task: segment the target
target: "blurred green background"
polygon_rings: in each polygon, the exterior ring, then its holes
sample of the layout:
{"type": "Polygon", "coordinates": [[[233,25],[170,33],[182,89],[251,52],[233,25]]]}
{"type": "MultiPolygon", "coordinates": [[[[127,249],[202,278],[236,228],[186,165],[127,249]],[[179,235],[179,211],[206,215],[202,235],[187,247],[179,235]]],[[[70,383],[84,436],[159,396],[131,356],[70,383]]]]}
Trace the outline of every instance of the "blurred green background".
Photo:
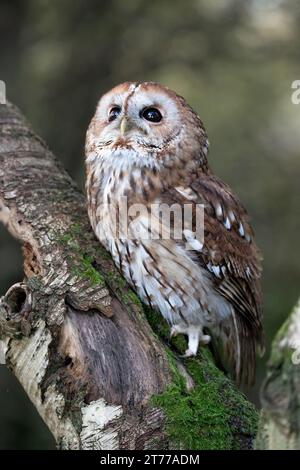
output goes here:
{"type": "MultiPolygon", "coordinates": [[[[291,103],[291,83],[300,77],[300,5],[299,1],[261,0],[125,0],[0,0],[0,79],[6,81],[8,98],[20,107],[35,129],[63,161],[69,172],[82,188],[84,183],[83,149],[86,128],[101,94],[120,82],[128,80],[152,80],[162,82],[184,96],[204,121],[211,142],[210,162],[216,173],[231,185],[251,214],[258,242],[264,256],[264,270],[265,326],[268,345],[299,295],[300,266],[298,245],[300,229],[299,206],[300,156],[300,107],[291,103]]],[[[18,384],[4,366],[0,366],[0,449],[37,449],[54,448],[53,440],[18,384]]],[[[4,293],[10,285],[22,278],[21,248],[0,226],[0,292],[4,293]]],[[[264,374],[266,357],[259,365],[257,385],[248,395],[258,405],[258,389],[264,374]]]]}

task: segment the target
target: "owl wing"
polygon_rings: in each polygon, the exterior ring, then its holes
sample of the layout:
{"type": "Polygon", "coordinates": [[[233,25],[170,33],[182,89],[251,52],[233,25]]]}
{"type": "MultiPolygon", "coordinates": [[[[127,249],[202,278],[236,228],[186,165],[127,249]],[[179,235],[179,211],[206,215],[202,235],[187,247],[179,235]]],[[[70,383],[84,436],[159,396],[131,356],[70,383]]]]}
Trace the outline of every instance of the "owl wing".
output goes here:
{"type": "Polygon", "coordinates": [[[186,188],[182,187],[170,188],[164,193],[163,200],[168,200],[169,203],[192,204],[195,214],[196,204],[202,204],[204,208],[204,238],[203,243],[198,243],[190,236],[190,232],[185,230],[183,240],[189,243],[192,250],[193,257],[202,268],[206,269],[213,283],[214,289],[229,302],[233,307],[231,316],[220,321],[212,334],[214,338],[212,344],[218,357],[227,358],[227,362],[238,382],[253,383],[255,376],[256,350],[262,352],[264,347],[264,341],[261,321],[262,317],[262,297],[260,285],[261,267],[261,256],[253,238],[253,233],[247,213],[237,198],[226,184],[212,174],[202,173],[186,188]]]}

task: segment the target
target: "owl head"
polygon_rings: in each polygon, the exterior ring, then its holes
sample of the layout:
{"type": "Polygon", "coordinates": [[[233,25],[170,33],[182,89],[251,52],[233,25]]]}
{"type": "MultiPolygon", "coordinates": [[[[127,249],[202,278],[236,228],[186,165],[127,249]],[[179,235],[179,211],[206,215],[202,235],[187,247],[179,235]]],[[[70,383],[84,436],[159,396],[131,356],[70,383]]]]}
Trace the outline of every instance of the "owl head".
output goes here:
{"type": "Polygon", "coordinates": [[[184,169],[206,166],[206,156],[208,148],[208,140],[202,123],[200,119],[184,99],[168,88],[153,82],[134,83],[127,82],[117,86],[103,96],[98,103],[96,111],[88,129],[86,143],[86,152],[87,158],[107,159],[111,163],[112,159],[116,159],[118,165],[154,168],[158,169],[175,167],[184,169]]]}

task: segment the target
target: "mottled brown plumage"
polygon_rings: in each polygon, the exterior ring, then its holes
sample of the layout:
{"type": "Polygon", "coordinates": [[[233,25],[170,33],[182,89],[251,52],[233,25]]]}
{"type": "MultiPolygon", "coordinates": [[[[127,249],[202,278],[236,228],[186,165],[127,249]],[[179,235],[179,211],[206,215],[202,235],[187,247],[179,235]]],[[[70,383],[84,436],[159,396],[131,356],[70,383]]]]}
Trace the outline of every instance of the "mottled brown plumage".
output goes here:
{"type": "Polygon", "coordinates": [[[250,383],[254,380],[256,350],[263,351],[263,335],[261,323],[262,303],[260,285],[261,266],[259,252],[255,244],[247,213],[229,187],[212,173],[207,162],[208,142],[202,122],[182,98],[172,91],[158,84],[148,82],[144,83],[127,83],[120,85],[102,97],[87,132],[86,151],[88,210],[93,229],[100,240],[111,253],[116,263],[143,301],[160,311],[171,326],[171,334],[185,333],[189,339],[188,355],[196,354],[199,343],[205,344],[210,341],[217,356],[233,373],[237,380],[250,383]],[[153,206],[170,207],[174,204],[179,212],[189,207],[193,216],[190,223],[182,216],[177,218],[175,211],[169,218],[170,228],[161,212],[152,217],[150,227],[148,215],[153,212],[153,206]],[[204,238],[195,239],[196,215],[200,206],[204,207],[204,238]],[[113,218],[114,211],[119,215],[125,211],[122,203],[124,196],[128,207],[139,207],[141,212],[130,213],[125,223],[119,219],[115,225],[113,218]],[[161,230],[159,238],[146,237],[145,233],[153,236],[152,228],[157,235],[161,230]]]}

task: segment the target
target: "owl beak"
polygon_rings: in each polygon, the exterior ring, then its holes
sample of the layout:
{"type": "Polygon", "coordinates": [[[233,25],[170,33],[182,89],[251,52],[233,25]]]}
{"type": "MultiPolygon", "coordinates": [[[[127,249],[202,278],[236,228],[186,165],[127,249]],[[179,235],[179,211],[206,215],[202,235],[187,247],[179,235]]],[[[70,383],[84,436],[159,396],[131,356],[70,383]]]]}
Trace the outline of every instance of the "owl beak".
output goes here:
{"type": "Polygon", "coordinates": [[[122,137],[124,137],[125,133],[129,131],[129,130],[133,128],[132,123],[130,121],[127,116],[123,116],[121,120],[120,127],[120,132],[122,137]]]}

